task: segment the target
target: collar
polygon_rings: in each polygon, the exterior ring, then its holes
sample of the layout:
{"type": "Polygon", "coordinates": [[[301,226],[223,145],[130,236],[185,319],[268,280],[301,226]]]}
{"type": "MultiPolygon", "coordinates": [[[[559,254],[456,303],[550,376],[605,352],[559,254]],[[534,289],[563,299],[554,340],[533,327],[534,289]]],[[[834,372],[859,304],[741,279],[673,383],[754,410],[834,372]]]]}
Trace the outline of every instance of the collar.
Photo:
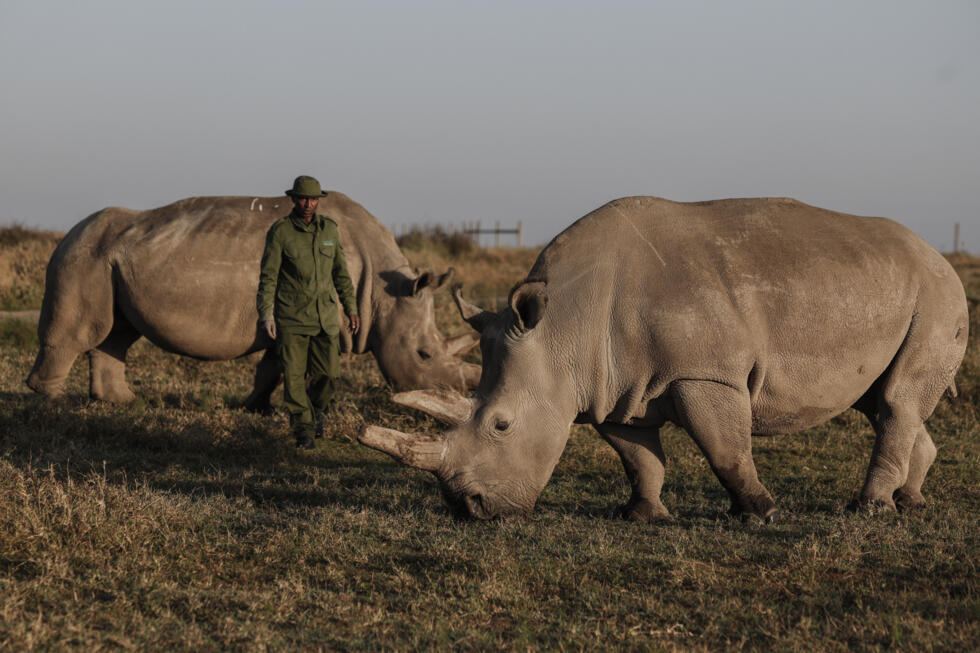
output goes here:
{"type": "Polygon", "coordinates": [[[298,229],[309,232],[314,232],[319,229],[322,228],[323,216],[319,214],[314,214],[313,218],[308,224],[294,213],[290,213],[289,217],[294,226],[298,229]]]}

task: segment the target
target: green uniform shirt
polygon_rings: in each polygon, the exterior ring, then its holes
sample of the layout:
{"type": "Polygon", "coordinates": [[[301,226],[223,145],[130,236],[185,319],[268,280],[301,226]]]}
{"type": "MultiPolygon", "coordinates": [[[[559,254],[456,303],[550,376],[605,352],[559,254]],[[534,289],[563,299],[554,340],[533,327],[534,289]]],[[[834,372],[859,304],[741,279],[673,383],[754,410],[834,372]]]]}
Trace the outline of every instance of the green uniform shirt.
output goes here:
{"type": "Polygon", "coordinates": [[[292,214],[275,222],[269,229],[262,258],[257,303],[260,320],[275,318],[281,327],[293,332],[314,334],[321,330],[334,335],[339,332],[337,298],[338,294],[348,316],[357,315],[355,290],[348,272],[337,225],[331,218],[316,214],[309,224],[292,214]]]}

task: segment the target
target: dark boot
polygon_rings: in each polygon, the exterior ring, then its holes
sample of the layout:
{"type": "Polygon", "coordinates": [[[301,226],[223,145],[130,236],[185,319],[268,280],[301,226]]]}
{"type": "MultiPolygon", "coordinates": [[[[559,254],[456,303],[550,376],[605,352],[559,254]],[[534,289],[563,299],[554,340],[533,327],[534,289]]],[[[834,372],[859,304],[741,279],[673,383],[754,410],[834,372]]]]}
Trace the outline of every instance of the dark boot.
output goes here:
{"type": "Polygon", "coordinates": [[[315,446],[313,438],[306,434],[297,434],[295,437],[296,443],[296,447],[300,449],[304,449],[309,450],[313,449],[315,446]]]}

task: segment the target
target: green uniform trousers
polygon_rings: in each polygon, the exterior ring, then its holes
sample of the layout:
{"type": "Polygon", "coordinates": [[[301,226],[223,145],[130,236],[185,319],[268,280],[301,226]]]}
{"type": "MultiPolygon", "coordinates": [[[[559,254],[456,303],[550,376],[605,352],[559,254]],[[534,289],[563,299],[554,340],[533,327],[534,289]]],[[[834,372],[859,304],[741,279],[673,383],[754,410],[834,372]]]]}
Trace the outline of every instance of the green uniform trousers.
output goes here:
{"type": "Polygon", "coordinates": [[[339,335],[321,331],[315,335],[297,333],[282,329],[277,340],[277,347],[284,374],[284,403],[290,415],[291,429],[296,436],[314,437],[316,416],[326,410],[336,387],[336,382],[340,375],[339,354],[339,335]],[[309,387],[305,381],[309,374],[309,387]]]}

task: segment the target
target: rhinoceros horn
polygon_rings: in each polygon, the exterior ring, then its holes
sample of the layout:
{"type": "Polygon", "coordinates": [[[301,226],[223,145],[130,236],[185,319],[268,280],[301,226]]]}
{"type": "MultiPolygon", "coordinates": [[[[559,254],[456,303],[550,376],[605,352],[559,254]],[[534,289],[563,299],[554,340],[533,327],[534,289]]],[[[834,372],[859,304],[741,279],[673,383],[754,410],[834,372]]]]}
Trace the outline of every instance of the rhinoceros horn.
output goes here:
{"type": "Polygon", "coordinates": [[[455,391],[447,390],[414,390],[395,394],[391,397],[395,403],[422,411],[432,416],[443,423],[453,426],[465,422],[470,416],[473,410],[474,400],[464,397],[455,391]]]}
{"type": "Polygon", "coordinates": [[[462,286],[458,283],[452,290],[453,298],[463,319],[478,332],[482,333],[487,324],[495,317],[495,314],[468,302],[462,297],[461,290],[462,286]]]}
{"type": "Polygon", "coordinates": [[[401,463],[427,471],[435,472],[439,469],[446,451],[446,439],[444,435],[431,435],[425,434],[411,435],[395,430],[377,426],[365,425],[359,431],[357,438],[361,444],[381,451],[390,455],[401,463]]]}

